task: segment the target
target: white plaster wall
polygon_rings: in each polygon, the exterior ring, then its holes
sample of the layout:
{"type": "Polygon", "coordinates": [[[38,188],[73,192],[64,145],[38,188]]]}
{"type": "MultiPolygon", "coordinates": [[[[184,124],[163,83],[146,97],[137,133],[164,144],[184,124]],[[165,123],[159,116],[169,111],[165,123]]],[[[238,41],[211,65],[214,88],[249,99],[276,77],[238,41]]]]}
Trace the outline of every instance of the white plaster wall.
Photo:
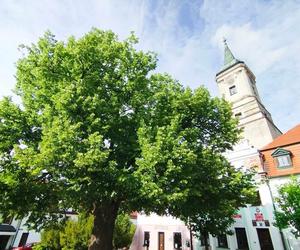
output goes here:
{"type": "Polygon", "coordinates": [[[188,250],[191,248],[186,246],[186,241],[190,241],[189,231],[183,222],[177,219],[170,216],[159,216],[155,214],[152,214],[148,216],[144,214],[138,214],[137,221],[137,228],[133,240],[132,244],[130,248],[132,250],[136,250],[147,249],[143,247],[144,233],[146,231],[150,232],[150,243],[149,250],[158,250],[158,236],[159,232],[163,232],[165,239],[165,250],[169,250],[173,249],[173,234],[176,232],[180,232],[182,237],[182,250],[188,250]]]}
{"type": "Polygon", "coordinates": [[[274,139],[281,133],[273,123],[271,115],[262,104],[256,88],[255,77],[248,67],[244,63],[240,63],[217,76],[216,81],[217,81],[220,95],[232,104],[233,114],[242,113],[239,126],[244,128],[243,138],[248,139],[253,146],[260,148],[271,142],[274,139]],[[237,93],[231,96],[228,88],[234,85],[236,86],[237,93]]]}
{"type": "MultiPolygon", "coordinates": [[[[283,176],[281,177],[271,178],[269,181],[269,185],[273,196],[275,200],[278,195],[278,191],[281,185],[285,184],[291,180],[291,177],[289,176],[283,176]]],[[[300,239],[296,239],[292,233],[291,234],[291,229],[285,229],[284,231],[283,229],[284,236],[286,240],[288,247],[292,250],[296,250],[300,249],[300,239]]],[[[300,178],[300,175],[298,175],[297,178],[300,178]]],[[[276,205],[276,203],[275,201],[275,205],[278,210],[278,208],[276,205]]]]}

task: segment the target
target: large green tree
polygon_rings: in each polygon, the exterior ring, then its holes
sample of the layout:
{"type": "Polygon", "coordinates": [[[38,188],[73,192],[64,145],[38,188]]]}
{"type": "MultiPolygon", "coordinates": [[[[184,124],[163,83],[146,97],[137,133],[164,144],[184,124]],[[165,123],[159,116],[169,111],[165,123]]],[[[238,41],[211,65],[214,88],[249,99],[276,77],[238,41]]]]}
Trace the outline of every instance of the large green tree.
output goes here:
{"type": "Polygon", "coordinates": [[[279,209],[275,213],[275,218],[276,222],[275,225],[281,229],[284,229],[290,227],[291,231],[297,239],[300,235],[300,180],[295,177],[291,179],[291,181],[283,185],[279,189],[279,196],[275,199],[279,209]]]}
{"type": "Polygon", "coordinates": [[[179,216],[183,214],[198,215],[207,210],[206,201],[212,209],[214,200],[219,207],[224,199],[234,206],[245,204],[250,185],[239,171],[230,166],[222,154],[225,150],[229,150],[238,139],[237,121],[232,118],[230,105],[222,99],[211,98],[208,91],[202,87],[195,90],[185,88],[166,74],[154,74],[157,60],[153,53],[146,53],[135,49],[136,38],[132,35],[124,41],[119,41],[114,33],[94,29],[80,39],[70,38],[65,42],[55,40],[53,34],[47,33],[37,43],[24,48],[24,56],[17,62],[16,93],[21,98],[21,106],[16,105],[7,97],[0,102],[0,190],[1,194],[0,212],[21,217],[28,216],[28,222],[38,227],[57,221],[66,211],[72,209],[79,212],[94,214],[94,222],[89,250],[111,250],[115,220],[118,212],[134,210],[179,216]]]}

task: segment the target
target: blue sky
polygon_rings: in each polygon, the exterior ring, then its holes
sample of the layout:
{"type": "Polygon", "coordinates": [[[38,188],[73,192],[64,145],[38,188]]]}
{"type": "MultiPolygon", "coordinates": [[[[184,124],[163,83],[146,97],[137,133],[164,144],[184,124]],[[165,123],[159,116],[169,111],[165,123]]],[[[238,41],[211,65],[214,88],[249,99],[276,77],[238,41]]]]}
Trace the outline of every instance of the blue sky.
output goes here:
{"type": "Polygon", "coordinates": [[[159,60],[158,71],[169,73],[184,85],[194,88],[201,85],[205,86],[211,91],[212,95],[218,95],[215,79],[215,75],[222,65],[223,57],[223,50],[222,37],[226,37],[231,50],[238,59],[245,61],[257,77],[257,86],[263,102],[272,115],[275,123],[284,132],[300,122],[300,1],[287,0],[283,1],[259,0],[209,0],[205,1],[193,0],[87,0],[25,0],[21,1],[13,0],[0,0],[0,96],[11,95],[15,82],[15,63],[21,55],[17,48],[20,43],[29,44],[36,41],[46,30],[50,30],[60,39],[64,39],[70,35],[80,36],[87,32],[93,27],[104,29],[110,29],[117,33],[121,39],[126,38],[132,30],[140,39],[139,48],[157,52],[159,60]]]}

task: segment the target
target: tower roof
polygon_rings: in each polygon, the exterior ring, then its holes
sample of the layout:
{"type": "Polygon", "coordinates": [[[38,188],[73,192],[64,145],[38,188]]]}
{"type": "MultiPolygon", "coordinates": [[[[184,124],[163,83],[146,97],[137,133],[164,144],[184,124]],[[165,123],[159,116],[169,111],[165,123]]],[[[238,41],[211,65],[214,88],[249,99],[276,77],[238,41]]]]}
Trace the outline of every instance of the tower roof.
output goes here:
{"type": "Polygon", "coordinates": [[[231,65],[237,62],[238,61],[234,56],[228,46],[227,43],[226,39],[224,39],[224,67],[230,66],[231,65]]]}
{"type": "Polygon", "coordinates": [[[243,63],[243,62],[235,58],[233,54],[228,46],[226,39],[223,40],[224,44],[224,62],[223,66],[217,75],[226,70],[232,66],[238,63],[243,63]]]}

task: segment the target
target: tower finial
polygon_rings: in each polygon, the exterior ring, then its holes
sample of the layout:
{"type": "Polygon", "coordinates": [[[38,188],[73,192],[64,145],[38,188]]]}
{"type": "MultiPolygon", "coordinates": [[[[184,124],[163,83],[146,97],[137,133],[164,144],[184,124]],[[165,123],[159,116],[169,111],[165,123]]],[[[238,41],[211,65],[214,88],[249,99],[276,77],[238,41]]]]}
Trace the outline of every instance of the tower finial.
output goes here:
{"type": "Polygon", "coordinates": [[[228,46],[227,41],[225,37],[223,37],[224,47],[224,67],[226,67],[233,64],[237,61],[233,54],[232,53],[228,46]]]}

